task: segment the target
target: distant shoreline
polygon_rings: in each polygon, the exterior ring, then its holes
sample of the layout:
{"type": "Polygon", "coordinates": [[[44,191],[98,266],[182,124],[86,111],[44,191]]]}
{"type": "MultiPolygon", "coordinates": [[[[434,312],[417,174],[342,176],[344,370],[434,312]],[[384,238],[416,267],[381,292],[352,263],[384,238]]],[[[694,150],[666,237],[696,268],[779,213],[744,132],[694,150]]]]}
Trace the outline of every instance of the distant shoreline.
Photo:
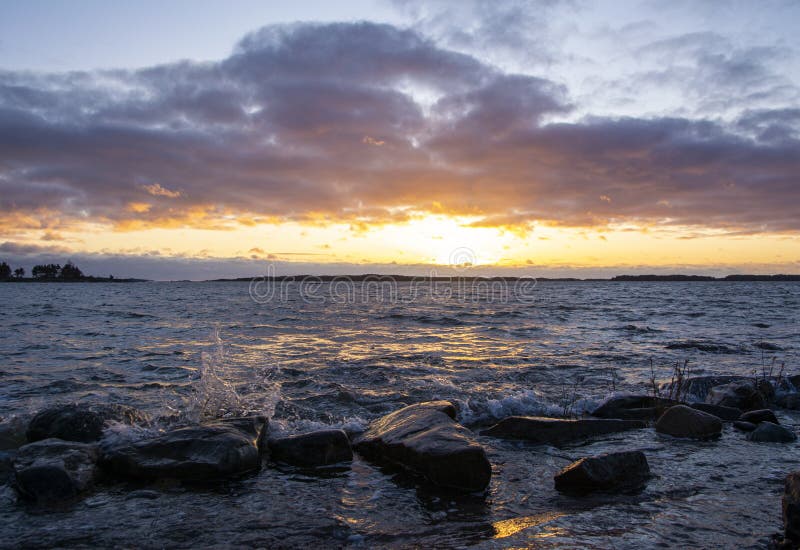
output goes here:
{"type": "Polygon", "coordinates": [[[88,276],[77,279],[66,280],[62,279],[12,278],[0,281],[0,283],[34,283],[38,284],[51,283],[132,283],[159,282],[185,283],[232,282],[249,282],[255,280],[263,281],[286,282],[325,283],[342,281],[363,282],[469,282],[484,281],[489,282],[498,281],[509,282],[526,281],[549,282],[725,282],[800,282],[800,274],[753,275],[737,274],[719,277],[692,275],[620,275],[609,278],[577,278],[571,277],[553,278],[549,277],[483,276],[423,276],[363,274],[359,275],[295,275],[268,277],[263,276],[198,280],[166,280],[162,281],[138,278],[113,278],[88,276]]]}

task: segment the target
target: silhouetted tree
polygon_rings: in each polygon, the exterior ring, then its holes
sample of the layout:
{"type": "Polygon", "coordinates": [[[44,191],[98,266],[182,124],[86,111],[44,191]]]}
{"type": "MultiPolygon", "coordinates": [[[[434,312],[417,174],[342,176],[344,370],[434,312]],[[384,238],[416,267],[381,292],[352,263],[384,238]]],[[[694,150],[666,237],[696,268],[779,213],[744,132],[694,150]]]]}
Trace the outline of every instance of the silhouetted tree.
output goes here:
{"type": "Polygon", "coordinates": [[[80,269],[76,266],[70,261],[65,264],[61,270],[60,275],[61,280],[79,280],[83,278],[83,274],[80,269]]]}
{"type": "Polygon", "coordinates": [[[25,269],[21,267],[20,267],[14,270],[14,276],[18,279],[20,279],[24,278],[25,274],[25,269]]]}
{"type": "Polygon", "coordinates": [[[61,270],[61,266],[58,264],[46,264],[42,265],[37,265],[33,267],[32,272],[32,276],[37,279],[42,279],[44,280],[57,278],[61,270]]]}
{"type": "Polygon", "coordinates": [[[10,278],[11,274],[11,269],[9,265],[5,262],[1,262],[0,265],[0,280],[7,280],[10,278]]]}

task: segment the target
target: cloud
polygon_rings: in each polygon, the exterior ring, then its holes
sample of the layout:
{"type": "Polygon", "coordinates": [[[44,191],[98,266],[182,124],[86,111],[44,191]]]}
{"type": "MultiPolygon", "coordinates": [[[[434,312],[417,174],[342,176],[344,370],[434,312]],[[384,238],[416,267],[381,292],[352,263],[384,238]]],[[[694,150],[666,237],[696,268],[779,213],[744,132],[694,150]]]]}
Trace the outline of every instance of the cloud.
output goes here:
{"type": "MultiPolygon", "coordinates": [[[[569,226],[599,226],[623,222],[691,225],[755,232],[800,231],[798,183],[800,156],[796,119],[768,109],[754,110],[735,123],[675,117],[639,118],[589,118],[557,123],[547,121],[572,109],[566,88],[545,78],[508,73],[471,56],[451,51],[413,31],[369,23],[321,25],[303,24],[265,28],[244,38],[228,58],[210,63],[179,62],[133,71],[106,71],[57,74],[0,73],[0,220],[40,219],[48,211],[62,224],[101,223],[121,230],[189,226],[218,229],[286,220],[320,224],[346,221],[357,231],[378,223],[400,223],[424,211],[483,217],[477,224],[527,229],[535,222],[569,226]]],[[[744,65],[740,74],[758,74],[744,65]]]]}

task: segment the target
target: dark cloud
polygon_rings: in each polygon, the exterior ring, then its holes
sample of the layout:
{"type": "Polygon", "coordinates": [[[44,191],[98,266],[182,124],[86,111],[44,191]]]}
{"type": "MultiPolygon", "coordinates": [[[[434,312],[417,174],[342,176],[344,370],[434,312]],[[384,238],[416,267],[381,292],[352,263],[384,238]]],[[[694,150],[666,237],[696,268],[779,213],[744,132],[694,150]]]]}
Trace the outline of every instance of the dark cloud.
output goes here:
{"type": "MultiPolygon", "coordinates": [[[[733,125],[679,118],[623,119],[596,118],[569,123],[547,123],[549,116],[570,112],[567,90],[545,79],[503,72],[472,57],[445,49],[413,32],[385,25],[357,24],[271,26],[244,38],[230,57],[216,63],[177,63],[140,70],[46,75],[0,72],[0,216],[54,216],[64,225],[96,220],[125,228],[190,225],[211,228],[285,220],[362,224],[407,220],[409,206],[421,210],[486,216],[485,224],[526,226],[533,220],[565,225],[598,225],[625,221],[699,225],[746,232],[800,230],[798,183],[800,156],[796,120],[783,113],[755,109],[733,125]]],[[[733,80],[758,76],[757,59],[720,69],[733,80]]],[[[59,231],[59,223],[41,223],[43,227],[59,231]]]]}

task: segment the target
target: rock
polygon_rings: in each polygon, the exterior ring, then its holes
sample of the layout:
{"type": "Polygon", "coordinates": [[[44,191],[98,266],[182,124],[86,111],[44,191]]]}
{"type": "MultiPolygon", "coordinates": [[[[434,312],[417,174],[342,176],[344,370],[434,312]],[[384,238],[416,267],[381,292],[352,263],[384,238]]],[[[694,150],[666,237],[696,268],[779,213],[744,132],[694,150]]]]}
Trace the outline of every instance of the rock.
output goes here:
{"type": "Polygon", "coordinates": [[[14,470],[17,488],[23,497],[42,503],[50,503],[72,499],[92,486],[97,472],[96,463],[98,450],[92,445],[65,441],[57,439],[46,439],[20,447],[14,461],[14,470]]]}
{"type": "Polygon", "coordinates": [[[746,432],[750,432],[754,431],[757,427],[757,425],[750,422],[742,421],[734,421],[732,426],[738,430],[746,432]]]}
{"type": "Polygon", "coordinates": [[[796,544],[800,543],[800,471],[789,474],[785,479],[784,492],[782,499],[782,512],[785,536],[796,544]]]}
{"type": "Polygon", "coordinates": [[[625,451],[584,458],[562,469],[555,477],[555,488],[560,491],[582,491],[605,490],[617,488],[631,488],[640,486],[650,477],[650,469],[644,453],[637,451],[625,451]]]}
{"type": "Polygon", "coordinates": [[[733,407],[746,411],[766,408],[766,401],[763,395],[759,392],[754,383],[750,380],[742,380],[718,386],[712,387],[705,401],[710,404],[733,407]]]}
{"type": "Polygon", "coordinates": [[[346,433],[342,430],[336,429],[331,429],[274,439],[268,442],[271,458],[276,461],[304,467],[314,467],[331,465],[352,460],[353,456],[351,445],[346,433]]]}
{"type": "Polygon", "coordinates": [[[607,400],[590,414],[595,417],[613,419],[646,420],[655,420],[669,407],[678,403],[668,399],[644,395],[627,395],[613,397],[607,400]]]}
{"type": "Polygon", "coordinates": [[[13,417],[12,419],[0,423],[0,451],[11,450],[16,449],[28,442],[25,436],[25,425],[19,418],[13,417]]]}
{"type": "Polygon", "coordinates": [[[694,403],[689,405],[690,407],[715,416],[721,419],[721,420],[730,422],[738,420],[742,414],[742,410],[737,408],[718,405],[713,405],[705,403],[694,403]]]}
{"type": "Polygon", "coordinates": [[[451,403],[444,401],[435,401],[408,406],[383,417],[371,423],[368,429],[355,443],[356,450],[370,460],[392,463],[421,474],[436,485],[471,492],[484,491],[490,482],[491,467],[484,450],[474,439],[471,432],[454,421],[456,410],[451,403]]]}
{"type": "Polygon", "coordinates": [[[28,441],[32,442],[48,438],[58,438],[64,440],[88,443],[98,441],[102,438],[103,430],[110,421],[120,422],[129,425],[145,423],[149,420],[144,413],[128,406],[116,404],[68,404],[47,409],[36,414],[29,424],[26,434],[28,441]]]}
{"type": "Polygon", "coordinates": [[[786,443],[794,441],[798,438],[795,433],[782,426],[769,422],[761,422],[754,431],[748,434],[747,439],[754,442],[769,442],[786,443]]]}
{"type": "Polygon", "coordinates": [[[112,474],[126,478],[147,479],[170,478],[185,480],[201,480],[234,476],[258,469],[260,465],[260,456],[256,438],[229,425],[219,423],[210,425],[197,426],[175,429],[157,438],[129,443],[109,444],[101,447],[100,465],[112,474]]]}
{"type": "Polygon", "coordinates": [[[762,422],[770,422],[776,424],[780,424],[772,410],[766,409],[761,409],[759,410],[749,411],[742,414],[739,419],[741,421],[748,422],[754,424],[758,424],[762,422]]]}
{"type": "MultiPolygon", "coordinates": [[[[681,391],[687,394],[693,395],[700,399],[705,399],[712,388],[720,385],[727,384],[738,381],[746,381],[751,379],[747,377],[738,375],[729,375],[725,376],[713,375],[703,376],[691,377],[683,381],[681,391]]],[[[660,388],[662,391],[669,392],[671,383],[665,383],[660,388]]]]}
{"type": "Polygon", "coordinates": [[[789,393],[776,397],[775,403],[780,407],[785,409],[794,410],[800,410],[800,394],[794,393],[789,393]]]}
{"type": "Polygon", "coordinates": [[[486,435],[509,439],[521,439],[541,444],[556,445],[583,439],[634,429],[642,429],[648,427],[645,422],[637,420],[601,419],[566,419],[539,417],[508,417],[482,433],[486,435]]]}
{"type": "Polygon", "coordinates": [[[657,421],[655,427],[657,432],[675,437],[683,438],[704,439],[717,437],[721,434],[722,422],[718,417],[684,405],[677,405],[667,410],[657,421]]]}
{"type": "Polygon", "coordinates": [[[262,453],[267,450],[266,439],[266,435],[268,431],[269,423],[268,417],[261,415],[252,415],[250,416],[226,418],[218,420],[208,425],[220,425],[232,427],[250,437],[254,440],[257,447],[262,453]]]}
{"type": "Polygon", "coordinates": [[[0,485],[6,484],[9,480],[13,471],[13,465],[14,457],[16,453],[5,451],[0,451],[0,485]]]}

